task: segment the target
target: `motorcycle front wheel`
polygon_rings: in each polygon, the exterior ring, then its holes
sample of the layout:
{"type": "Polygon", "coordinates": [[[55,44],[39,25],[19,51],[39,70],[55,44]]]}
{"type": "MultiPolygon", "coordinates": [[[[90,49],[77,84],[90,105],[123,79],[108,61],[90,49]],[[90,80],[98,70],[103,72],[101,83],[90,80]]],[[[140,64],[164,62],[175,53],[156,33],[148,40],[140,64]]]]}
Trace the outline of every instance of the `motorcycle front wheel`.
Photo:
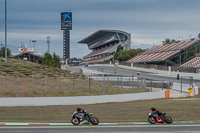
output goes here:
{"type": "Polygon", "coordinates": [[[80,124],[80,120],[76,118],[72,118],[71,121],[72,124],[75,125],[79,125],[80,124]]]}
{"type": "Polygon", "coordinates": [[[90,117],[90,122],[94,125],[98,125],[99,123],[99,119],[96,117],[92,117],[91,119],[90,117]]]}
{"type": "Polygon", "coordinates": [[[148,118],[148,122],[151,124],[155,124],[156,123],[156,119],[154,117],[150,116],[148,118]]]}
{"type": "Polygon", "coordinates": [[[167,116],[165,117],[165,121],[167,124],[171,124],[173,121],[171,117],[167,116]]]}

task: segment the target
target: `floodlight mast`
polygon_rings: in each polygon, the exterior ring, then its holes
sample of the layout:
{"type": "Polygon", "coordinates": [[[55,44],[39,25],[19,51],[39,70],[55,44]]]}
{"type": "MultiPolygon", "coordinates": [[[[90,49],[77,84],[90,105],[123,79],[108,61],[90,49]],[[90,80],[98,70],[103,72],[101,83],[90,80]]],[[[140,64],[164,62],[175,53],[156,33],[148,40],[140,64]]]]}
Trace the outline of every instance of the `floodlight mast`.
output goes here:
{"type": "Polygon", "coordinates": [[[5,0],[5,63],[7,63],[7,0],[5,0]]]}
{"type": "Polygon", "coordinates": [[[50,53],[50,36],[47,36],[47,42],[48,48],[47,52],[50,53]]]}
{"type": "Polygon", "coordinates": [[[35,44],[37,41],[36,40],[32,40],[32,41],[34,44],[34,54],[36,50],[35,49],[35,44]]]}

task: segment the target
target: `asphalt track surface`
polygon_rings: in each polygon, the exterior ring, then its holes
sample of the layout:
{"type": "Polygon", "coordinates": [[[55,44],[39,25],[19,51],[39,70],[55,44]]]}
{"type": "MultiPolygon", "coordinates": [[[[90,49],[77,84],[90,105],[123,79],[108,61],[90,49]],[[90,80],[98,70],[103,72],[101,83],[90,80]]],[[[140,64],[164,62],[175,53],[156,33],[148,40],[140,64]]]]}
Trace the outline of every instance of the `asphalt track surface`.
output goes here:
{"type": "MultiPolygon", "coordinates": [[[[137,72],[136,72],[129,70],[117,69],[115,74],[115,68],[106,67],[102,67],[98,66],[98,67],[93,66],[91,67],[87,67],[90,69],[102,72],[102,69],[104,73],[110,73],[112,75],[118,75],[127,76],[131,76],[131,74],[134,74],[134,77],[138,77],[143,78],[154,80],[164,81],[175,82],[179,82],[180,84],[181,80],[177,80],[177,78],[176,77],[172,77],[162,76],[154,74],[142,73],[139,74],[141,75],[137,75],[137,72]]],[[[193,82],[198,86],[200,86],[200,80],[197,79],[193,79],[193,82]]],[[[190,83],[190,79],[187,78],[183,78],[182,81],[184,83],[190,83]]]]}
{"type": "MultiPolygon", "coordinates": [[[[181,123],[176,122],[178,123],[168,124],[157,124],[153,125],[149,124],[136,124],[132,123],[120,124],[100,124],[96,126],[92,125],[83,125],[75,126],[71,125],[65,126],[47,126],[43,125],[39,126],[12,126],[0,125],[0,133],[200,133],[200,122],[187,122],[181,123]]],[[[143,73],[142,73],[138,76],[136,72],[131,71],[127,70],[117,69],[117,73],[115,74],[114,68],[102,67],[97,67],[99,68],[103,68],[103,72],[109,73],[113,75],[117,75],[130,76],[130,74],[134,74],[134,76],[142,77],[143,78],[155,80],[160,80],[174,82],[180,82],[180,80],[178,80],[174,77],[168,77],[162,76],[143,73]]],[[[200,80],[194,80],[195,83],[199,86],[200,86],[200,80]]],[[[184,84],[185,83],[189,83],[189,79],[183,79],[184,84]]],[[[94,68],[96,67],[89,67],[89,68],[97,70],[99,70],[94,68]]]]}
{"type": "Polygon", "coordinates": [[[127,124],[105,125],[106,124],[102,125],[101,124],[96,126],[92,125],[83,125],[75,126],[71,125],[67,126],[0,126],[0,133],[156,133],[199,133],[200,131],[200,123],[184,123],[164,124],[157,124],[153,125],[149,124],[128,124],[127,122],[127,124]]]}

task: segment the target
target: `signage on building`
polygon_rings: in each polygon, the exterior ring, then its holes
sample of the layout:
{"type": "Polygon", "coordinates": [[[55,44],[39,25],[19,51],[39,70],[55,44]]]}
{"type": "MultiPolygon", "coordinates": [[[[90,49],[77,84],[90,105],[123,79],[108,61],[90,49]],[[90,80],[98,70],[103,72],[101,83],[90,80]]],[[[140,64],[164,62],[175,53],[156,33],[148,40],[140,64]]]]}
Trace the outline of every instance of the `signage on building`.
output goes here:
{"type": "Polygon", "coordinates": [[[61,30],[72,30],[72,12],[61,12],[61,30]]]}
{"type": "Polygon", "coordinates": [[[34,52],[34,48],[19,48],[19,53],[24,53],[28,52],[33,53],[34,52]]]}
{"type": "Polygon", "coordinates": [[[72,60],[68,62],[72,63],[81,63],[83,61],[79,60],[72,60]]]}

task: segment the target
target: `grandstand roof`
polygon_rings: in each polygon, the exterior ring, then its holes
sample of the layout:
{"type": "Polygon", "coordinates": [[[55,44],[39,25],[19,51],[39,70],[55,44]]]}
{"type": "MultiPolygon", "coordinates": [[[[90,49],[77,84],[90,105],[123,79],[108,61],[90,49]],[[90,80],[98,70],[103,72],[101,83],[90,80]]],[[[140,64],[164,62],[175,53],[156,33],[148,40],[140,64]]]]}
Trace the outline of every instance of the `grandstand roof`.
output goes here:
{"type": "Polygon", "coordinates": [[[127,32],[116,30],[99,30],[95,32],[87,37],[83,39],[78,42],[79,43],[87,44],[92,41],[103,36],[104,36],[109,33],[119,33],[127,35],[129,38],[129,34],[127,32]]]}

